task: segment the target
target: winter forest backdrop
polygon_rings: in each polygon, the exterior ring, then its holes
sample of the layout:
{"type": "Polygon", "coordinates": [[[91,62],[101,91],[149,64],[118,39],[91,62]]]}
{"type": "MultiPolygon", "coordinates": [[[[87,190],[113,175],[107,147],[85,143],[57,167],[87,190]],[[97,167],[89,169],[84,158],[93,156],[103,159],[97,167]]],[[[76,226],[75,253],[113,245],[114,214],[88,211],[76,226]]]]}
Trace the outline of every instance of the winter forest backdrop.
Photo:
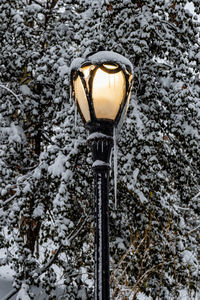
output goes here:
{"type": "Polygon", "coordinates": [[[0,235],[0,246],[6,254],[0,258],[0,266],[10,266],[14,271],[13,287],[6,299],[13,295],[19,299],[39,299],[33,286],[39,286],[42,299],[93,299],[93,251],[94,231],[92,158],[86,142],[87,134],[79,117],[74,127],[75,107],[69,91],[69,67],[73,59],[97,50],[101,44],[107,50],[115,51],[125,56],[132,62],[134,70],[134,86],[127,118],[119,136],[118,173],[118,208],[114,207],[112,173],[110,191],[110,223],[111,283],[113,299],[138,299],[138,295],[148,296],[152,299],[180,299],[180,291],[184,289],[190,300],[200,296],[200,152],[200,82],[199,78],[200,48],[199,24],[196,14],[200,14],[199,0],[193,0],[194,14],[185,8],[187,0],[5,0],[0,0],[0,235]],[[55,295],[62,283],[61,297],[55,295]]]}

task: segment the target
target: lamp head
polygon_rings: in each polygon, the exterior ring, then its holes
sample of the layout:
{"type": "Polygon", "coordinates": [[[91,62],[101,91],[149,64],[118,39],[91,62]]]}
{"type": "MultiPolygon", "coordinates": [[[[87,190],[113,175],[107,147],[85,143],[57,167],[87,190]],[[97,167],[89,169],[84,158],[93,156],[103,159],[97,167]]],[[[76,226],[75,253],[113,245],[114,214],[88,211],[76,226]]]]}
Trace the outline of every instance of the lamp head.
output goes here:
{"type": "Polygon", "coordinates": [[[127,59],[117,53],[106,51],[100,51],[98,53],[88,56],[86,60],[79,58],[74,61],[71,66],[71,82],[74,96],[83,120],[90,132],[112,132],[113,126],[117,126],[119,122],[123,119],[128,107],[132,85],[132,65],[127,59]]]}

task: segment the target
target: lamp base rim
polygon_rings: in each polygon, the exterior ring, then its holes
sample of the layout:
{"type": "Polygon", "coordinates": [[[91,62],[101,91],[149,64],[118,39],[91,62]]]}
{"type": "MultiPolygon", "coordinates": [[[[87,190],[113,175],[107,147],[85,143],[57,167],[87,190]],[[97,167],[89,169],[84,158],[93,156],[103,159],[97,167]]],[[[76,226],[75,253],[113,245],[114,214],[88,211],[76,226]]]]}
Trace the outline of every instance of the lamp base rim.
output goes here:
{"type": "Polygon", "coordinates": [[[90,121],[85,124],[85,128],[89,130],[90,134],[95,133],[101,133],[107,135],[111,137],[113,137],[113,130],[115,123],[113,120],[107,119],[98,119],[94,121],[90,121]]]}

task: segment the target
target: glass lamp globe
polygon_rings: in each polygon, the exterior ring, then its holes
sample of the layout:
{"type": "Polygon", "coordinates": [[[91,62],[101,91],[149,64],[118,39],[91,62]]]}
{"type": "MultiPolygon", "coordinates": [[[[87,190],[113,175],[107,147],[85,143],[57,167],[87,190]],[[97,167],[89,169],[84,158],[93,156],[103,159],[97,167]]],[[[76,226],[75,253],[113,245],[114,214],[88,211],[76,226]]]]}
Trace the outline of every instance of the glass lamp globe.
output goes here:
{"type": "Polygon", "coordinates": [[[129,61],[122,56],[113,52],[106,51],[102,51],[87,58],[86,61],[78,59],[78,63],[74,63],[71,68],[71,77],[72,87],[75,99],[78,105],[79,110],[84,122],[89,126],[99,123],[109,123],[116,126],[117,124],[127,111],[132,85],[132,66],[129,61]]]}

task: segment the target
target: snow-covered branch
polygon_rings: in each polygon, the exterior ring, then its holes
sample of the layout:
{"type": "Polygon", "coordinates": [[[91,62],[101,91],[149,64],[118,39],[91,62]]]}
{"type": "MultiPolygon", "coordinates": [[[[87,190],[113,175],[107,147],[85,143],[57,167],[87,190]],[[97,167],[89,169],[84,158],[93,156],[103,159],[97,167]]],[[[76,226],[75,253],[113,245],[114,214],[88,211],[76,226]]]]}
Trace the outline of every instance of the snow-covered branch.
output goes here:
{"type": "Polygon", "coordinates": [[[12,203],[12,201],[18,194],[19,193],[15,193],[14,195],[9,198],[5,201],[3,202],[2,200],[2,205],[3,207],[10,203],[11,201],[12,203]]]}
{"type": "Polygon", "coordinates": [[[200,196],[200,191],[191,199],[193,200],[200,196]]]}
{"type": "Polygon", "coordinates": [[[22,103],[17,94],[15,94],[12,90],[5,86],[1,84],[0,83],[0,87],[6,90],[12,94],[18,101],[22,106],[22,103]]]}
{"type": "MultiPolygon", "coordinates": [[[[37,269],[32,272],[32,275],[36,274],[39,275],[43,274],[54,262],[63,248],[64,248],[64,245],[61,244],[57,250],[52,258],[42,267],[37,269]]],[[[69,234],[69,235],[66,239],[66,240],[68,243],[69,244],[72,240],[76,239],[75,238],[79,233],[82,229],[88,219],[88,218],[84,216],[82,217],[81,217],[77,225],[78,226],[79,226],[78,228],[76,227],[73,232],[69,234]]],[[[17,293],[20,289],[14,289],[8,293],[2,300],[7,300],[9,299],[17,293]]]]}
{"type": "Polygon", "coordinates": [[[200,225],[198,226],[190,231],[189,230],[188,235],[190,235],[190,234],[195,232],[196,231],[200,229],[200,225]]]}
{"type": "MultiPolygon", "coordinates": [[[[62,243],[56,251],[53,257],[41,268],[39,268],[33,271],[33,274],[38,273],[36,274],[40,275],[46,271],[54,262],[63,248],[64,248],[64,244],[63,246],[62,243]]],[[[67,244],[69,244],[72,240],[76,239],[75,238],[79,233],[85,224],[87,220],[87,218],[83,217],[79,220],[78,225],[80,224],[80,226],[77,230],[77,228],[71,233],[69,235],[66,239],[67,244]]]]}
{"type": "Polygon", "coordinates": [[[175,31],[179,31],[178,30],[177,26],[176,26],[173,24],[165,20],[161,20],[161,23],[164,23],[175,30],[175,31]]]}

